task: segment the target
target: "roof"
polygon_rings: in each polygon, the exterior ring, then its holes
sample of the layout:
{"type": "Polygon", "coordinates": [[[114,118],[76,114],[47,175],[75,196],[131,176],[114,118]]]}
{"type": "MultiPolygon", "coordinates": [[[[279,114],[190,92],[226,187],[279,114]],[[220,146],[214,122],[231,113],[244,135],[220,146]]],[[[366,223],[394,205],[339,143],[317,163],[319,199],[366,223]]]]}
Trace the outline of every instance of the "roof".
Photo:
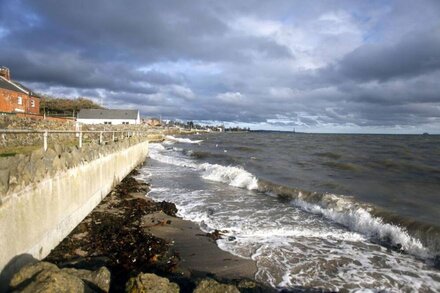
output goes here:
{"type": "Polygon", "coordinates": [[[29,92],[29,94],[33,97],[41,98],[41,96],[34,92],[33,91],[22,84],[16,81],[12,81],[12,82],[20,87],[25,90],[29,92]]]}
{"type": "Polygon", "coordinates": [[[30,92],[16,83],[12,81],[8,81],[8,80],[0,76],[0,88],[1,88],[13,91],[20,92],[28,94],[30,92]]]}
{"type": "Polygon", "coordinates": [[[77,117],[79,119],[136,119],[138,118],[139,110],[120,110],[112,109],[108,110],[104,109],[81,109],[77,117]]]}

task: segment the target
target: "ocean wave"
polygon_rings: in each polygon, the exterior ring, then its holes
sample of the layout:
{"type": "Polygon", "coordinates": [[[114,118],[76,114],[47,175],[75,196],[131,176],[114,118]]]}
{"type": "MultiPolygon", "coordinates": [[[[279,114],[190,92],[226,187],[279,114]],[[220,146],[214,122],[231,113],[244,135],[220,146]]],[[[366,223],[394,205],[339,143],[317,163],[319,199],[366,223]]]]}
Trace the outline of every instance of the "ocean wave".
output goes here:
{"type": "Polygon", "coordinates": [[[239,167],[228,166],[224,166],[216,164],[203,163],[198,167],[203,173],[202,178],[213,181],[222,182],[230,185],[236,187],[245,188],[249,190],[256,190],[258,187],[258,179],[250,173],[243,169],[239,167]]]}
{"type": "Polygon", "coordinates": [[[186,138],[179,138],[169,135],[168,134],[165,138],[169,141],[172,141],[181,143],[198,144],[204,141],[202,140],[193,140],[186,138]]]}
{"type": "Polygon", "coordinates": [[[421,258],[432,258],[433,256],[427,248],[422,244],[420,240],[410,236],[404,228],[384,222],[381,218],[374,217],[366,210],[362,208],[358,208],[352,209],[344,208],[338,211],[332,208],[326,208],[318,204],[311,204],[300,199],[301,195],[300,194],[299,198],[292,201],[293,204],[309,212],[321,215],[352,230],[364,234],[371,239],[377,240],[381,243],[396,249],[407,252],[421,258]]]}
{"type": "MultiPolygon", "coordinates": [[[[413,237],[418,233],[409,233],[406,226],[400,226],[398,222],[389,223],[382,217],[375,216],[375,207],[367,204],[356,201],[353,197],[340,195],[313,192],[309,192],[272,183],[258,178],[251,173],[240,167],[206,163],[198,164],[192,160],[176,156],[167,152],[162,145],[150,147],[150,157],[161,162],[178,166],[191,168],[200,171],[202,178],[213,181],[220,182],[236,187],[254,190],[286,200],[306,212],[321,215],[327,219],[344,226],[350,230],[361,234],[372,240],[397,250],[405,252],[424,259],[434,259],[438,253],[438,246],[439,238],[426,236],[422,237],[413,237]],[[422,243],[421,239],[431,239],[431,243],[422,243]]],[[[432,229],[424,232],[430,233],[432,229]]]]}
{"type": "MultiPolygon", "coordinates": [[[[342,225],[353,231],[363,234],[370,239],[388,247],[411,254],[417,257],[425,259],[434,259],[438,253],[438,244],[439,238],[435,236],[435,240],[428,236],[418,237],[423,232],[419,229],[409,232],[406,226],[398,224],[405,222],[405,219],[398,220],[394,219],[393,224],[384,220],[385,217],[379,217],[375,215],[376,207],[356,201],[353,197],[348,196],[304,191],[275,184],[260,179],[258,191],[277,196],[285,200],[289,200],[292,204],[310,213],[321,215],[327,219],[342,225]],[[422,239],[431,239],[428,241],[422,241],[422,239]]],[[[428,233],[433,232],[431,228],[431,231],[423,231],[428,233]]]]}
{"type": "Polygon", "coordinates": [[[189,167],[201,171],[203,178],[208,180],[225,183],[232,186],[243,188],[250,190],[254,190],[258,188],[258,179],[250,173],[240,167],[232,166],[224,166],[216,164],[205,163],[201,164],[196,163],[191,160],[166,154],[166,148],[159,144],[150,146],[150,157],[158,161],[165,163],[183,167],[189,167]]]}

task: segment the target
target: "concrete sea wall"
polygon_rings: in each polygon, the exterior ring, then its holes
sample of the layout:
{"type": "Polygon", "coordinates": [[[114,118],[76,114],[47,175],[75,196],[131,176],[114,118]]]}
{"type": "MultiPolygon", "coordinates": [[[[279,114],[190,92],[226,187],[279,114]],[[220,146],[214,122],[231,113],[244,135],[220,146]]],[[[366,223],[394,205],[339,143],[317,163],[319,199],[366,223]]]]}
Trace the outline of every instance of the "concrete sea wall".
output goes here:
{"type": "Polygon", "coordinates": [[[73,148],[62,150],[51,150],[45,153],[37,152],[26,158],[11,159],[0,163],[3,186],[0,200],[0,284],[4,284],[5,280],[23,264],[33,258],[42,259],[64,238],[68,235],[77,224],[86,217],[99,202],[111,191],[112,187],[118,183],[135,167],[146,159],[148,152],[148,142],[137,138],[132,138],[125,141],[105,146],[101,146],[79,149],[73,148]],[[29,172],[37,172],[33,178],[16,178],[17,169],[16,165],[23,165],[22,160],[27,160],[23,168],[29,172]],[[48,160],[47,155],[54,158],[48,160]]]}

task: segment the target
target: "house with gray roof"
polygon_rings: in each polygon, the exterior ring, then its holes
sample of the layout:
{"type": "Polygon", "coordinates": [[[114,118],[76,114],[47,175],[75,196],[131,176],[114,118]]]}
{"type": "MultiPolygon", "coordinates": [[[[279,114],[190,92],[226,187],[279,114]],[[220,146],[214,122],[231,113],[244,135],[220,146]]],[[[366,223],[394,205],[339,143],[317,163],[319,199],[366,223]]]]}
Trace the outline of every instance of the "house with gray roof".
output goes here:
{"type": "Polygon", "coordinates": [[[40,97],[34,92],[20,83],[11,79],[11,76],[9,68],[0,65],[0,112],[11,113],[19,113],[32,114],[36,115],[39,114],[40,101],[40,97]]]}
{"type": "Polygon", "coordinates": [[[85,124],[110,124],[114,125],[125,124],[139,124],[141,123],[139,110],[130,110],[108,109],[81,109],[77,116],[77,122],[85,124]]]}

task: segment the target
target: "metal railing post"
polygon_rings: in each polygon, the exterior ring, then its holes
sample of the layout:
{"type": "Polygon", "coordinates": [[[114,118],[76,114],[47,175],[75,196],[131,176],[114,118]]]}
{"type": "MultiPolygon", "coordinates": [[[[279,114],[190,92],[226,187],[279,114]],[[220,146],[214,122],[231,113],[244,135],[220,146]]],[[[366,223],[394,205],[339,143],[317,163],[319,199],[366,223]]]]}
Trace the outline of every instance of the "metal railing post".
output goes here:
{"type": "Polygon", "coordinates": [[[115,132],[112,132],[112,140],[114,143],[115,139],[115,132]]]}
{"type": "Polygon", "coordinates": [[[82,148],[82,133],[80,130],[79,135],[79,148],[82,148]]]}
{"type": "Polygon", "coordinates": [[[48,147],[48,131],[46,130],[43,135],[43,145],[44,151],[47,151],[48,147]]]}
{"type": "Polygon", "coordinates": [[[104,132],[100,131],[99,136],[99,144],[101,145],[103,142],[103,133],[104,132]]]}

